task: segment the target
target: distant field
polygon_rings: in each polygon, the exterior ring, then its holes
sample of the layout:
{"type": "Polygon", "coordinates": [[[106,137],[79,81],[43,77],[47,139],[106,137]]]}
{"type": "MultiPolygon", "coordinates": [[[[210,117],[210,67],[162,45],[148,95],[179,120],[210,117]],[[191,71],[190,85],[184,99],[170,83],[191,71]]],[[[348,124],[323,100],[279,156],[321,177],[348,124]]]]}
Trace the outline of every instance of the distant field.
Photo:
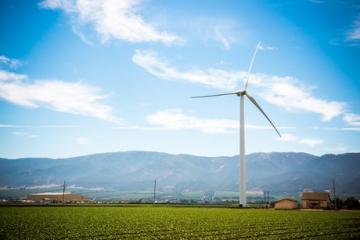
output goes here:
{"type": "Polygon", "coordinates": [[[147,206],[111,207],[0,207],[0,239],[238,239],[242,238],[267,239],[360,239],[360,212],[345,212],[323,211],[319,212],[299,211],[281,211],[269,209],[248,209],[193,207],[176,207],[158,206],[154,207],[147,206]]]}
{"type": "MultiPolygon", "coordinates": [[[[137,202],[141,200],[152,201],[153,197],[153,189],[128,191],[116,189],[80,189],[73,189],[69,189],[72,193],[85,195],[97,201],[115,201],[113,202],[124,201],[137,202]]],[[[239,192],[233,191],[218,191],[212,192],[213,196],[209,196],[206,191],[184,191],[180,193],[178,192],[160,192],[158,191],[156,196],[158,201],[165,202],[170,199],[176,199],[177,201],[186,200],[200,201],[215,197],[217,201],[234,200],[238,202],[239,192]]],[[[62,186],[53,188],[17,189],[12,189],[0,188],[0,199],[24,199],[29,194],[45,192],[62,192],[62,186]]],[[[259,201],[263,200],[263,194],[254,194],[248,193],[247,196],[248,201],[259,201]]],[[[272,193],[272,200],[279,198],[296,196],[299,192],[294,192],[287,195],[272,193]]]]}

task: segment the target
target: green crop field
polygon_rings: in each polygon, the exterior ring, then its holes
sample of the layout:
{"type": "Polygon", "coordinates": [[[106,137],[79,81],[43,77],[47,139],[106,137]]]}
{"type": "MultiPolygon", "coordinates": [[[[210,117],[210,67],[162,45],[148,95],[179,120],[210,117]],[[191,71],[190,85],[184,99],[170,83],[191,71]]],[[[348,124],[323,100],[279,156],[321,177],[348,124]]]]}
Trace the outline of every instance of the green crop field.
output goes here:
{"type": "Polygon", "coordinates": [[[360,239],[360,212],[328,211],[311,212],[307,211],[282,211],[270,209],[248,209],[193,207],[141,206],[119,207],[81,207],[0,207],[0,239],[239,239],[243,238],[264,239],[360,239]]]}

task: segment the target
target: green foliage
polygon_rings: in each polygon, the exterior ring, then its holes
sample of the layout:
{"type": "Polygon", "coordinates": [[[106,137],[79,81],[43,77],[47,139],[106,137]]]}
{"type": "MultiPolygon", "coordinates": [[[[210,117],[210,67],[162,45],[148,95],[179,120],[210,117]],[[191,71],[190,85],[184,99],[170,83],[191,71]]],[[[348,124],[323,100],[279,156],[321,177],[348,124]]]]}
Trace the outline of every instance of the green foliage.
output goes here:
{"type": "Polygon", "coordinates": [[[343,200],[339,198],[336,198],[332,200],[331,203],[332,208],[337,209],[342,209],[343,207],[343,200]]]}
{"type": "Polygon", "coordinates": [[[347,198],[344,202],[345,208],[350,209],[360,209],[360,204],[358,199],[357,201],[357,199],[353,197],[351,197],[347,198]]]}
{"type": "Polygon", "coordinates": [[[360,212],[324,211],[278,211],[266,209],[256,209],[177,207],[156,206],[112,207],[0,207],[0,239],[237,239],[241,238],[266,239],[360,239],[360,212]]]}
{"type": "Polygon", "coordinates": [[[339,198],[334,199],[331,201],[332,207],[332,208],[339,209],[347,209],[352,210],[357,209],[355,210],[360,210],[360,204],[359,200],[353,197],[350,197],[343,200],[339,198]]]}

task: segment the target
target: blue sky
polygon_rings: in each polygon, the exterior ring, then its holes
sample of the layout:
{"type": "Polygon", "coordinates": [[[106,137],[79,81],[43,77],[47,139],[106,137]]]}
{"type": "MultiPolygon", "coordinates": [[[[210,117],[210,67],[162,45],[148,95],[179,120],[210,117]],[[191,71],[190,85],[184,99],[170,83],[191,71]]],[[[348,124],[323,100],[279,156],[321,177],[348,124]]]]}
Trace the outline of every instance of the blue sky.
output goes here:
{"type": "Polygon", "coordinates": [[[282,133],[283,138],[279,139],[264,117],[247,101],[245,105],[246,117],[246,152],[301,151],[315,154],[353,152],[360,152],[360,6],[356,1],[326,0],[290,1],[203,1],[109,0],[101,1],[81,0],[5,1],[0,2],[0,25],[2,32],[0,40],[0,157],[64,157],[101,152],[136,150],[145,150],[204,155],[209,156],[238,154],[238,132],[239,98],[231,96],[203,99],[191,99],[190,96],[230,92],[242,89],[251,57],[258,42],[262,41],[250,77],[248,92],[254,96],[282,133]]]}

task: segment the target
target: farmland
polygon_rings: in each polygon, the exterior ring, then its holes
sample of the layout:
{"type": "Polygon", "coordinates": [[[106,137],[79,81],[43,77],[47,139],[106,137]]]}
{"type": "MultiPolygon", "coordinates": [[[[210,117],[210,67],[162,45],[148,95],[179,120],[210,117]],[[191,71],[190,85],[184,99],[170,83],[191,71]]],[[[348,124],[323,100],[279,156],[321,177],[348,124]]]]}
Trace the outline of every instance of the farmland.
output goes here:
{"type": "Polygon", "coordinates": [[[252,209],[193,207],[172,207],[164,206],[138,205],[136,206],[99,207],[92,206],[42,207],[0,207],[0,239],[201,239],[237,239],[242,238],[265,239],[292,239],[296,238],[307,239],[360,239],[360,212],[341,211],[281,211],[269,209],[252,209]]]}

